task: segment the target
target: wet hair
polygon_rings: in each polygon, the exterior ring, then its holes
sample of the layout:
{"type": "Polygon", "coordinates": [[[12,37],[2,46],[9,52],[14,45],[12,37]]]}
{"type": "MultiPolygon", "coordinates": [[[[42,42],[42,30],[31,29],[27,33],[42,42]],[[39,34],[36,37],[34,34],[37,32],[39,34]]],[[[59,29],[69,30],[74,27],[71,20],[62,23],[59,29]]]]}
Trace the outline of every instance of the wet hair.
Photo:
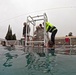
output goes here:
{"type": "Polygon", "coordinates": [[[26,21],[25,23],[24,21],[23,25],[27,25],[26,21]]]}
{"type": "Polygon", "coordinates": [[[38,25],[42,27],[42,24],[40,24],[38,25]]]}

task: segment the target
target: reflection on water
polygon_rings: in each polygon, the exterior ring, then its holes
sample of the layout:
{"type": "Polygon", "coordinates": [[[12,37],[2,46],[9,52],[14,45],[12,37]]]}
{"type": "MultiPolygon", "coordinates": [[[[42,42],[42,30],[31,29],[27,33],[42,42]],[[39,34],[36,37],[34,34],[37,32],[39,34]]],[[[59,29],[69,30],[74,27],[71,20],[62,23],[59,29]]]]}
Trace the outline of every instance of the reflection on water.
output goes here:
{"type": "Polygon", "coordinates": [[[11,59],[16,58],[17,58],[18,55],[17,54],[15,55],[11,55],[10,53],[6,53],[5,56],[6,56],[6,60],[3,65],[3,66],[7,67],[11,67],[12,65],[11,59]]]}
{"type": "Polygon", "coordinates": [[[56,63],[55,58],[56,60],[56,56],[51,56],[51,54],[47,52],[47,50],[43,48],[36,48],[38,47],[33,48],[29,47],[26,47],[22,50],[15,50],[10,48],[6,48],[5,51],[5,53],[2,53],[5,55],[2,57],[5,57],[2,63],[2,66],[4,66],[2,71],[1,70],[2,74],[0,75],[6,74],[7,75],[11,75],[9,74],[13,75],[17,75],[16,74],[21,75],[40,75],[38,74],[42,75],[44,74],[45,75],[46,75],[47,72],[47,75],[51,75],[49,74],[53,75],[54,71],[54,68],[56,63]],[[18,58],[16,60],[13,58],[18,58]],[[21,73],[20,72],[20,71],[24,73],[23,74],[21,73]],[[10,71],[10,72],[7,71],[11,70],[10,71]],[[9,68],[4,68],[7,67],[9,68]],[[15,74],[13,74],[14,72],[15,74]]]}
{"type": "Polygon", "coordinates": [[[13,46],[6,46],[5,49],[7,49],[9,51],[15,50],[15,47],[13,46]]]}
{"type": "Polygon", "coordinates": [[[55,60],[55,56],[52,56],[51,53],[46,53],[45,54],[44,49],[37,49],[39,50],[35,49],[35,51],[33,48],[33,52],[28,52],[28,54],[26,56],[27,63],[26,67],[29,69],[33,69],[37,71],[41,71],[45,73],[49,73],[49,71],[52,75],[53,74],[52,70],[54,69],[56,63],[55,60]]]}
{"type": "Polygon", "coordinates": [[[15,49],[16,50],[10,49],[12,50],[4,49],[6,48],[1,46],[0,49],[0,75],[76,75],[76,62],[75,58],[76,60],[76,55],[67,55],[57,54],[57,56],[51,56],[50,52],[49,54],[48,51],[44,48],[36,48],[38,47],[33,48],[29,47],[30,48],[25,47],[23,50],[19,50],[15,49]]]}

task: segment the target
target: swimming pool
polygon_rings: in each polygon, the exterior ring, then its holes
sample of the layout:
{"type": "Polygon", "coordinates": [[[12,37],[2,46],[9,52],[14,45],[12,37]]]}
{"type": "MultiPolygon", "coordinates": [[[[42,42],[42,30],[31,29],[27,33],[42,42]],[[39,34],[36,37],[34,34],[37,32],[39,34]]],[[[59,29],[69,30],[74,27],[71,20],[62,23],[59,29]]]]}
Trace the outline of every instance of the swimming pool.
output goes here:
{"type": "Polygon", "coordinates": [[[8,48],[6,47],[0,46],[0,75],[76,75],[76,70],[75,72],[76,68],[76,62],[75,58],[76,60],[76,55],[67,55],[57,54],[57,56],[51,56],[50,52],[49,55],[46,50],[47,49],[41,48],[36,48],[38,47],[34,48],[29,48],[31,47],[27,48],[27,47],[23,49],[13,49],[9,47],[8,48]]]}

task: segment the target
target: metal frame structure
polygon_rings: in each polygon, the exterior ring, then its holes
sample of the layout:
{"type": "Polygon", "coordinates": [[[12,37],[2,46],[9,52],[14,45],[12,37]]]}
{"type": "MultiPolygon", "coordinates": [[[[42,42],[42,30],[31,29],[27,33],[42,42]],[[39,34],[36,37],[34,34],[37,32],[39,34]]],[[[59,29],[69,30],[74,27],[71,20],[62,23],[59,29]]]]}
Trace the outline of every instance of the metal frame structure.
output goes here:
{"type": "MultiPolygon", "coordinates": [[[[39,15],[35,16],[31,17],[33,16],[28,16],[27,19],[27,24],[30,25],[30,22],[32,26],[33,24],[33,34],[34,32],[34,26],[36,25],[36,21],[43,21],[44,23],[44,40],[42,41],[29,41],[27,40],[27,36],[26,37],[25,46],[27,46],[27,43],[36,42],[41,42],[42,43],[43,41],[44,45],[46,41],[46,36],[47,32],[46,34],[46,30],[45,26],[46,28],[45,24],[48,19],[46,13],[42,14],[44,15],[39,15]]],[[[27,31],[27,26],[26,28],[26,36],[27,34],[28,36],[27,31]]],[[[29,36],[30,36],[31,35],[29,35],[29,36]]]]}

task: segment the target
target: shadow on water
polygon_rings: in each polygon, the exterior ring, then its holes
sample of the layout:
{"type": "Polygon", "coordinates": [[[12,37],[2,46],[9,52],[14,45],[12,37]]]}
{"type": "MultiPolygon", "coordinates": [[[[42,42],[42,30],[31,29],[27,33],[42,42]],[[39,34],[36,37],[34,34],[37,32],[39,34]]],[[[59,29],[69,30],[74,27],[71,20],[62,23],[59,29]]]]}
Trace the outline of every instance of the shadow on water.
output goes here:
{"type": "Polygon", "coordinates": [[[6,60],[3,65],[3,66],[7,67],[11,67],[12,66],[12,62],[10,61],[14,58],[17,58],[18,57],[17,53],[16,55],[11,55],[10,53],[6,53],[5,56],[6,56],[6,60]]]}

